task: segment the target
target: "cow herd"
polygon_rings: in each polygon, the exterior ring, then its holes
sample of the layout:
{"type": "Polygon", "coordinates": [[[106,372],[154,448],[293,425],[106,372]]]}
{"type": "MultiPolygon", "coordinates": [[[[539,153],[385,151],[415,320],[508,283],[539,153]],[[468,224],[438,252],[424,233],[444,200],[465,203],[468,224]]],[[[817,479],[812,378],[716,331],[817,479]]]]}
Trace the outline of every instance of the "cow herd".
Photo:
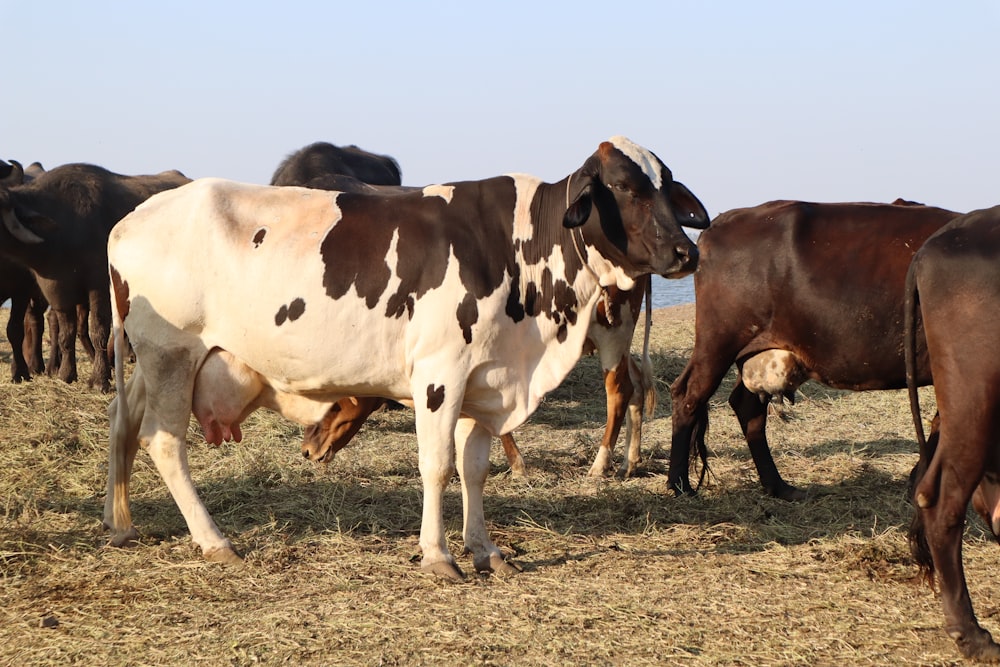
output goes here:
{"type": "Polygon", "coordinates": [[[512,435],[585,353],[599,353],[608,405],[606,430],[590,475],[608,474],[614,445],[624,424],[628,450],[618,474],[631,475],[638,461],[642,419],[656,402],[648,351],[650,275],[674,278],[694,273],[696,324],[691,358],[671,387],[673,429],[668,480],[675,493],[695,493],[688,474],[693,454],[707,471],[708,402],[734,364],[739,378],[729,397],[766,493],[787,500],[805,500],[805,493],[780,477],[765,436],[769,402],[794,398],[797,387],[811,379],[842,390],[908,389],[920,456],[909,481],[916,514],[910,532],[911,551],[931,582],[937,574],[948,633],[968,658],[1000,662],[1000,647],[975,618],[962,566],[961,540],[968,502],[1000,538],[1000,363],[996,332],[1000,329],[1000,207],[963,214],[911,202],[822,204],[783,200],[726,212],[711,221],[704,207],[655,154],[621,136],[603,142],[561,181],[550,183],[522,174],[420,187],[403,187],[399,165],[390,157],[319,142],[287,156],[266,187],[210,178],[192,181],[177,171],[126,177],[86,163],[48,169],[0,160],[0,300],[10,300],[11,379],[18,383],[42,372],[76,381],[76,338],[94,359],[90,386],[111,392],[109,472],[104,521],[116,546],[136,539],[128,502],[131,471],[140,444],[148,451],[206,559],[224,562],[241,560],[199,498],[188,469],[185,437],[192,414],[211,443],[241,439],[241,421],[262,406],[306,426],[302,452],[312,460],[327,461],[352,438],[370,414],[390,400],[414,409],[423,500],[420,539],[423,570],[457,581],[465,577],[446,545],[442,501],[445,488],[456,470],[462,483],[464,545],[477,572],[518,572],[490,539],[482,508],[491,439],[499,436],[515,473],[525,466],[512,435]],[[933,383],[938,411],[925,438],[916,388],[933,383]],[[646,298],[646,343],[637,362],[629,351],[646,298]],[[43,363],[41,338],[47,309],[51,358],[43,363]],[[704,229],[695,244],[683,228],[704,229]],[[123,365],[135,359],[127,383],[123,365]]]}

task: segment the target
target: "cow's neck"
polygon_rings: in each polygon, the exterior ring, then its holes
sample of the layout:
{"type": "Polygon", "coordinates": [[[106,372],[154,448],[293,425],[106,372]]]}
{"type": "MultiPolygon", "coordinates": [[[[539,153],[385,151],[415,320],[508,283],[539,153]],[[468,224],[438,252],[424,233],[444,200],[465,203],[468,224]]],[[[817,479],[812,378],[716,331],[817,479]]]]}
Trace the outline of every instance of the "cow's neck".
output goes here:
{"type": "MultiPolygon", "coordinates": [[[[531,371],[525,412],[511,416],[514,423],[518,423],[535,409],[544,395],[558,386],[577,362],[581,354],[589,325],[602,292],[601,283],[611,277],[610,263],[603,259],[595,247],[587,245],[580,228],[573,230],[564,227],[567,180],[558,183],[518,182],[519,196],[531,194],[530,239],[523,218],[515,220],[514,240],[521,273],[519,287],[522,297],[533,292],[550,295],[551,303],[546,299],[539,313],[530,313],[530,300],[524,300],[547,351],[531,371]]],[[[588,224],[600,225],[595,212],[588,224]]]]}

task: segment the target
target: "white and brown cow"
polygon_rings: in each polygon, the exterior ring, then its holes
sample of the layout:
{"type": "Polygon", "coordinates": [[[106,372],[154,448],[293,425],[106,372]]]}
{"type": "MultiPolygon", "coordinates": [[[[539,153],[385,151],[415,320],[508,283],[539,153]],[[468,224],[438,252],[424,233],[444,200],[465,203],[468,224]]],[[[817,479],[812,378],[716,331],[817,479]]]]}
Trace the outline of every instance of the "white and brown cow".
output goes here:
{"type": "MultiPolygon", "coordinates": [[[[641,458],[641,438],[643,417],[654,412],[657,398],[648,347],[651,323],[649,309],[651,280],[648,275],[637,278],[635,289],[624,291],[612,286],[606,287],[595,309],[584,346],[584,354],[597,353],[601,363],[606,393],[607,418],[602,439],[588,474],[593,477],[602,477],[612,469],[614,447],[624,424],[625,430],[625,455],[616,475],[626,478],[635,473],[641,458]],[[630,351],[634,333],[644,296],[647,302],[645,335],[641,363],[635,362],[630,351]]],[[[386,405],[387,399],[376,397],[351,397],[337,401],[321,421],[305,428],[302,446],[303,455],[313,461],[327,463],[350,442],[371,414],[386,405]]],[[[517,476],[526,475],[526,464],[511,433],[501,435],[501,443],[512,473],[517,476]]]]}
{"type": "Polygon", "coordinates": [[[239,423],[257,407],[267,407],[303,424],[315,423],[342,396],[385,396],[414,406],[424,498],[420,537],[423,569],[456,580],[464,577],[446,545],[442,508],[443,493],[457,465],[463,490],[465,546],[477,571],[515,571],[488,537],[483,510],[483,487],[488,471],[491,436],[507,433],[523,423],[577,362],[603,286],[632,289],[640,275],[685,275],[697,268],[697,249],[680,227],[708,225],[703,206],[653,153],[620,136],[603,143],[579,170],[554,185],[523,174],[431,186],[419,192],[386,196],[243,184],[207,178],[148,200],[114,228],[108,247],[114,309],[117,398],[110,404],[110,467],[105,519],[116,545],[135,538],[127,499],[130,473],[139,444],[146,447],[207,560],[231,561],[239,558],[198,497],[187,467],[185,436],[192,411],[207,432],[240,438],[239,423]],[[123,326],[135,350],[136,366],[126,386],[122,371],[123,326]]]}

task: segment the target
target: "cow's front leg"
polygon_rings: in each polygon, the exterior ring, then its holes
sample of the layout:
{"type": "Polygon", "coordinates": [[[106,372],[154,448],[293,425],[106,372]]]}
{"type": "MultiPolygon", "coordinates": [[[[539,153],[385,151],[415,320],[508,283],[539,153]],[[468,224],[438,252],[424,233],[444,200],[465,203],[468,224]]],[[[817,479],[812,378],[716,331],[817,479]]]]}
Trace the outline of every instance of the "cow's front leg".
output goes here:
{"type": "MultiPolygon", "coordinates": [[[[416,428],[418,444],[419,469],[423,486],[423,504],[420,534],[420,545],[422,553],[421,570],[456,581],[464,581],[465,575],[458,567],[454,558],[448,550],[443,519],[443,494],[454,472],[455,451],[454,430],[458,407],[449,409],[434,398],[424,403],[422,398],[414,401],[416,428]]],[[[432,388],[429,392],[436,397],[437,393],[432,388]]]]}
{"type": "Polygon", "coordinates": [[[466,551],[472,553],[476,572],[492,572],[506,574],[518,572],[519,568],[507,562],[501,552],[490,539],[485,523],[483,504],[483,491],[489,468],[490,434],[470,418],[464,417],[459,419],[455,431],[456,454],[463,493],[463,536],[466,551]]]}

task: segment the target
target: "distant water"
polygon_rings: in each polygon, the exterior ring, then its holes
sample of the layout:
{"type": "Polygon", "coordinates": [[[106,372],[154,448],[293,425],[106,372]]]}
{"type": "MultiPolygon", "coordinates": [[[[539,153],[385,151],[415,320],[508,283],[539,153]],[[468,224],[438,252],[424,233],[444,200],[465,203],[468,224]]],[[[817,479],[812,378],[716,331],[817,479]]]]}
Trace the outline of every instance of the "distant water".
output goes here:
{"type": "MultiPolygon", "coordinates": [[[[689,303],[693,303],[695,299],[694,295],[693,276],[689,276],[678,280],[668,280],[654,274],[652,299],[654,308],[661,308],[689,303]]],[[[2,304],[2,307],[9,307],[9,300],[2,304]]]]}
{"type": "Polygon", "coordinates": [[[654,309],[690,303],[694,303],[695,299],[694,291],[693,276],[688,276],[682,279],[670,280],[654,275],[652,282],[652,300],[654,309]]]}

